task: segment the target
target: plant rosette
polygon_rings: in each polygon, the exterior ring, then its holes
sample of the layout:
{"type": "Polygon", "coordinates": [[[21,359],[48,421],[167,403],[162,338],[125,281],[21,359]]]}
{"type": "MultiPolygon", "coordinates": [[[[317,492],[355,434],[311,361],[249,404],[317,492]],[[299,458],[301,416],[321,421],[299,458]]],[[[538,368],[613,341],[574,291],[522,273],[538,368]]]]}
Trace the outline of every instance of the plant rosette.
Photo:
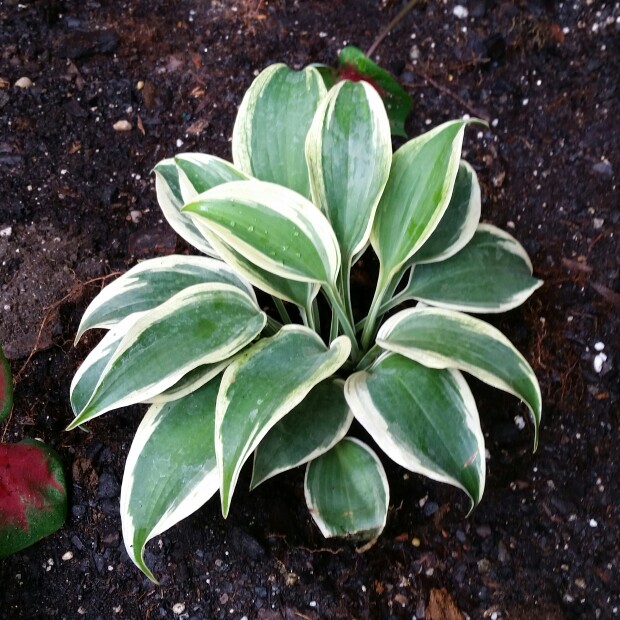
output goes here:
{"type": "MultiPolygon", "coordinates": [[[[27,439],[15,444],[0,443],[0,559],[31,545],[60,528],[66,518],[67,500],[64,476],[60,459],[54,450],[39,441],[27,439]]],[[[7,415],[13,405],[11,373],[9,365],[0,347],[0,419],[7,415]]]]}
{"type": "Polygon", "coordinates": [[[151,403],[129,450],[121,491],[122,530],[129,556],[145,574],[154,579],[142,556],[146,542],[197,510],[219,490],[223,515],[227,516],[241,469],[252,458],[252,488],[286,470],[305,464],[305,499],[322,534],[374,541],[385,527],[389,502],[389,485],[377,450],[408,470],[457,487],[467,494],[473,507],[481,500],[485,482],[485,448],[477,407],[464,375],[471,375],[522,400],[529,409],[536,447],[541,413],[540,385],[527,361],[495,327],[466,313],[496,313],[517,307],[541,285],[521,244],[494,226],[480,224],[480,190],[475,171],[460,156],[467,120],[449,121],[392,151],[389,119],[380,96],[369,82],[342,80],[328,89],[316,67],[295,71],[279,63],[262,71],[245,94],[234,126],[231,163],[210,155],[186,152],[155,167],[157,197],[165,217],[178,234],[207,256],[171,256],[143,261],[104,289],[86,310],[77,337],[95,326],[109,330],[78,370],[70,389],[75,428],[110,410],[135,403],[151,403]],[[357,316],[351,302],[350,269],[371,245],[380,265],[375,293],[365,317],[357,316]],[[371,434],[374,448],[347,434],[354,418],[371,434]],[[278,318],[268,316],[258,304],[253,287],[271,296],[278,318]],[[418,305],[393,313],[406,300],[418,305]]]}

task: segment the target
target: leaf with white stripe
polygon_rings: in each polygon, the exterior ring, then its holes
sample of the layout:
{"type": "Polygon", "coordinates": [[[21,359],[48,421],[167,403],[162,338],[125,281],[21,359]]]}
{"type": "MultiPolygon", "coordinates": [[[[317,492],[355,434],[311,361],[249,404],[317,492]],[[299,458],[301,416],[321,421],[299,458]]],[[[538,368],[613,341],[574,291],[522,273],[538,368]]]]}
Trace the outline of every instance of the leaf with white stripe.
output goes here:
{"type": "Polygon", "coordinates": [[[416,264],[442,261],[460,251],[472,238],[476,231],[481,216],[481,194],[476,172],[467,162],[461,160],[450,202],[437,227],[421,248],[408,261],[416,264]]]}
{"type": "Polygon", "coordinates": [[[274,337],[262,339],[240,355],[225,371],[222,380],[216,410],[216,428],[215,441],[219,472],[223,515],[227,516],[233,492],[243,465],[272,427],[303,400],[313,387],[337,371],[348,358],[351,348],[350,340],[345,336],[338,337],[328,349],[319,336],[308,328],[296,325],[285,325],[274,337]]]}
{"type": "Polygon", "coordinates": [[[79,341],[84,332],[93,328],[111,328],[129,315],[154,308],[185,288],[197,284],[211,282],[227,283],[237,287],[255,299],[254,292],[250,284],[238,275],[234,270],[221,260],[198,256],[173,255],[164,257],[149,259],[138,264],[104,288],[90,304],[83,315],[76,337],[75,342],[79,341]]]}
{"type": "Polygon", "coordinates": [[[196,511],[214,495],[218,488],[218,477],[213,438],[214,434],[215,406],[219,382],[212,382],[180,400],[150,407],[138,428],[127,458],[121,490],[120,506],[123,537],[129,557],[148,578],[157,582],[144,560],[144,548],[146,543],[196,511]]]}
{"type": "Polygon", "coordinates": [[[384,279],[388,282],[409,258],[418,251],[436,228],[449,204],[458,170],[462,143],[466,121],[450,121],[408,142],[394,153],[390,174],[376,213],[371,234],[371,243],[379,258],[384,279]]]}
{"type": "Polygon", "coordinates": [[[389,486],[384,468],[377,456],[367,445],[355,438],[346,437],[326,453],[309,463],[307,467],[304,486],[306,502],[312,517],[323,535],[327,538],[338,536],[367,540],[374,540],[379,536],[385,527],[389,502],[389,486]]]}
{"type": "Polygon", "coordinates": [[[184,202],[182,198],[179,180],[179,171],[173,159],[166,159],[159,162],[154,169],[156,177],[155,184],[158,203],[167,221],[174,231],[188,243],[209,256],[218,257],[214,251],[198,230],[188,215],[181,212],[184,202]]]}
{"type": "Polygon", "coordinates": [[[238,169],[258,179],[275,183],[296,191],[306,197],[310,196],[308,173],[305,156],[305,139],[318,106],[327,91],[319,72],[311,66],[299,71],[295,71],[282,64],[273,64],[258,75],[246,93],[239,108],[233,131],[232,144],[233,162],[238,169]]]}
{"type": "Polygon", "coordinates": [[[179,172],[179,182],[180,192],[184,203],[189,201],[195,196],[219,185],[238,180],[248,180],[247,176],[228,162],[215,156],[201,153],[183,153],[176,156],[174,160],[179,172]]]}
{"type": "Polygon", "coordinates": [[[491,225],[480,224],[471,241],[455,255],[442,262],[415,266],[407,286],[400,295],[419,300],[433,306],[475,313],[498,313],[513,309],[522,304],[544,282],[532,277],[532,264],[523,247],[509,234],[491,225]]]}
{"type": "Polygon", "coordinates": [[[309,201],[299,194],[282,186],[255,180],[232,182],[209,190],[185,206],[183,212],[192,214],[198,226],[204,226],[220,237],[224,242],[257,266],[278,276],[295,280],[335,285],[337,275],[340,268],[340,253],[337,239],[326,217],[309,201]]]}
{"type": "Polygon", "coordinates": [[[485,447],[477,410],[471,391],[458,370],[429,368],[396,353],[386,353],[378,359],[368,371],[357,372],[350,376],[345,385],[345,395],[355,417],[390,458],[408,470],[460,488],[468,494],[475,506],[483,495],[485,479],[485,447]]]}
{"type": "Polygon", "coordinates": [[[431,368],[456,368],[471,374],[487,384],[508,392],[523,400],[529,407],[535,431],[535,448],[538,443],[538,434],[542,405],[540,388],[533,370],[524,358],[501,332],[487,323],[459,312],[444,309],[416,307],[399,312],[386,321],[377,334],[377,344],[384,349],[398,353],[431,368]]]}
{"type": "Polygon", "coordinates": [[[389,121],[381,98],[375,89],[366,82],[353,82],[346,80],[334,87],[322,102],[315,116],[306,141],[306,151],[313,201],[326,215],[332,226],[339,242],[344,264],[349,265],[354,255],[364,248],[368,241],[375,212],[389,175],[392,153],[389,121]]]}
{"type": "Polygon", "coordinates": [[[266,324],[266,315],[259,309],[254,300],[237,288],[227,284],[208,283],[188,287],[159,306],[140,317],[123,337],[113,355],[106,365],[86,405],[76,411],[76,416],[68,430],[112,409],[147,401],[175,384],[190,371],[199,366],[224,361],[248,345],[266,324]]]}
{"type": "Polygon", "coordinates": [[[313,388],[304,400],[274,426],[260,443],[254,452],[253,473],[251,485],[252,489],[273,476],[296,467],[314,459],[328,451],[345,436],[353,420],[353,416],[345,400],[342,380],[329,379],[320,383],[313,388]]]}

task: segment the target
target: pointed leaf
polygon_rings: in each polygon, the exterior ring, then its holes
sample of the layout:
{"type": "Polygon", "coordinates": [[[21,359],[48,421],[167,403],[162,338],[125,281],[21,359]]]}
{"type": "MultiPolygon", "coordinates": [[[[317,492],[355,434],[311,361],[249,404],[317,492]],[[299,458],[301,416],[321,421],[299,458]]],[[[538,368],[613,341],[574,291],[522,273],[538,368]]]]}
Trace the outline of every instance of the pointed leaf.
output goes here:
{"type": "Polygon", "coordinates": [[[522,304],[544,282],[532,277],[532,265],[523,247],[509,234],[491,225],[480,224],[472,240],[455,255],[442,262],[416,266],[403,294],[438,307],[477,313],[498,313],[512,309],[522,304]]]}
{"type": "Polygon", "coordinates": [[[376,539],[385,527],[389,501],[389,486],[383,466],[375,453],[367,445],[355,438],[346,437],[329,451],[308,464],[305,479],[305,497],[310,513],[321,532],[327,538],[338,536],[351,536],[363,540],[376,539]]]}
{"type": "Polygon", "coordinates": [[[280,473],[294,468],[316,458],[329,450],[345,436],[353,420],[353,416],[346,402],[343,389],[344,383],[340,380],[328,379],[315,386],[299,405],[298,405],[272,428],[255,450],[251,488],[255,488],[264,481],[280,473]]]}
{"type": "Polygon", "coordinates": [[[476,231],[481,216],[481,194],[477,176],[473,168],[466,161],[461,161],[449,205],[435,230],[421,248],[410,258],[410,262],[416,264],[442,261],[460,251],[472,238],[476,231]]]}
{"type": "Polygon", "coordinates": [[[382,272],[390,279],[406,261],[418,250],[434,231],[448,206],[458,170],[461,148],[466,121],[450,121],[406,143],[394,154],[389,178],[377,210],[371,235],[371,242],[380,260],[382,272]]]}
{"type": "Polygon", "coordinates": [[[249,296],[231,285],[210,283],[188,287],[164,303],[139,318],[123,338],[103,371],[90,399],[82,409],[75,412],[77,416],[68,428],[73,428],[112,409],[149,400],[172,386],[190,371],[199,366],[224,361],[246,346],[264,328],[266,316],[249,296]]]}
{"type": "Polygon", "coordinates": [[[469,495],[474,506],[479,502],[483,494],[485,479],[485,455],[484,442],[476,406],[470,390],[462,375],[457,370],[440,370],[429,368],[398,354],[389,353],[380,357],[368,371],[357,372],[350,376],[345,385],[345,396],[356,418],[370,434],[382,450],[394,461],[409,470],[458,487],[469,495]]]}
{"type": "Polygon", "coordinates": [[[258,179],[275,183],[296,191],[306,197],[310,196],[309,183],[304,148],[307,133],[319,103],[326,93],[322,78],[316,69],[308,67],[301,71],[294,71],[282,64],[275,64],[264,70],[254,81],[246,93],[240,106],[234,126],[232,144],[233,160],[236,167],[245,173],[258,179]]]}
{"type": "Polygon", "coordinates": [[[60,459],[55,451],[40,441],[26,440],[16,444],[0,444],[0,559],[29,546],[60,528],[65,521],[67,506],[67,497],[64,476],[60,459]]]}
{"type": "Polygon", "coordinates": [[[419,308],[415,307],[398,313],[387,320],[377,334],[377,344],[386,350],[398,353],[431,368],[456,368],[468,372],[488,384],[508,392],[522,399],[529,407],[535,429],[535,447],[538,442],[538,431],[542,407],[540,388],[534,372],[525,359],[501,332],[483,321],[455,311],[432,308],[419,308]]]}
{"type": "Polygon", "coordinates": [[[233,182],[219,186],[201,195],[184,207],[184,212],[194,214],[194,220],[199,227],[204,227],[221,237],[224,242],[259,267],[282,277],[300,281],[327,283],[334,283],[340,267],[340,253],[336,237],[327,219],[312,203],[297,193],[284,187],[260,181],[252,180],[233,182]]]}
{"type": "Polygon", "coordinates": [[[123,536],[128,555],[150,580],[156,580],[144,561],[143,552],[147,541],[165,531],[200,508],[218,489],[218,478],[213,439],[214,433],[215,407],[219,383],[215,381],[177,401],[150,407],[137,430],[127,458],[122,485],[120,502],[123,536]]]}
{"type": "Polygon", "coordinates": [[[271,338],[263,339],[239,356],[226,370],[223,376],[216,411],[216,433],[215,438],[219,472],[223,515],[227,515],[235,486],[242,466],[271,428],[304,399],[314,386],[334,373],[346,360],[350,353],[351,343],[345,335],[333,341],[328,349],[316,333],[307,328],[295,325],[287,325],[271,338]]]}
{"type": "Polygon", "coordinates": [[[340,51],[339,60],[341,78],[354,81],[365,80],[375,88],[381,96],[385,105],[390,122],[391,132],[395,136],[407,137],[404,124],[412,108],[412,101],[410,96],[400,85],[389,72],[380,67],[370,59],[359,49],[353,46],[347,46],[340,51]]]}
{"type": "Polygon", "coordinates": [[[158,163],[154,169],[156,176],[155,186],[158,203],[167,221],[177,234],[194,247],[209,256],[217,257],[214,251],[197,229],[195,225],[187,214],[181,213],[181,209],[184,204],[181,193],[178,169],[173,159],[165,159],[158,163]]]}
{"type": "Polygon", "coordinates": [[[13,385],[10,365],[4,354],[2,349],[0,346],[0,422],[8,415],[11,410],[13,402],[13,385]]]}
{"type": "Polygon", "coordinates": [[[176,156],[174,161],[178,169],[180,193],[184,203],[195,196],[219,185],[229,182],[248,179],[247,175],[237,169],[227,161],[212,155],[197,153],[183,153],[176,156]]]}
{"type": "Polygon", "coordinates": [[[172,255],[143,261],[132,268],[102,290],[88,307],[83,316],[76,337],[76,343],[85,331],[94,328],[110,328],[131,314],[152,309],[182,290],[192,285],[210,282],[226,283],[235,286],[255,298],[252,287],[224,262],[210,258],[195,256],[172,255]]]}
{"type": "Polygon", "coordinates": [[[389,123],[382,101],[375,89],[367,83],[344,81],[333,88],[323,100],[315,116],[306,141],[306,154],[314,204],[320,208],[330,221],[339,242],[344,262],[349,264],[353,256],[364,248],[369,238],[375,211],[389,175],[392,153],[389,123]]]}

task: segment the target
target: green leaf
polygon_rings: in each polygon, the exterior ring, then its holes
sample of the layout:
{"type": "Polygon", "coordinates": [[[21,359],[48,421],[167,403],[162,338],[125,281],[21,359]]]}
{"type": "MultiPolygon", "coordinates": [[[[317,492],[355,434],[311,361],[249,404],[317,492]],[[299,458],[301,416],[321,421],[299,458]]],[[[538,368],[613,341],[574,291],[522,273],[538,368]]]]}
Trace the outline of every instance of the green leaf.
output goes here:
{"type": "Polygon", "coordinates": [[[301,281],[334,284],[340,267],[340,253],[336,237],[326,217],[309,201],[299,194],[282,186],[255,180],[233,182],[219,186],[199,196],[196,200],[184,206],[184,212],[192,213],[197,225],[217,235],[228,245],[259,267],[281,277],[301,281]]]}
{"type": "Polygon", "coordinates": [[[326,215],[333,228],[339,243],[344,263],[349,264],[353,257],[367,245],[376,208],[388,178],[392,155],[389,122],[382,102],[375,89],[368,84],[345,81],[333,88],[322,102],[315,116],[306,141],[306,156],[310,178],[313,201],[326,215]]]}
{"type": "Polygon", "coordinates": [[[156,581],[144,560],[143,554],[146,543],[196,511],[214,495],[218,488],[218,476],[213,439],[214,433],[215,407],[219,382],[214,381],[185,397],[170,403],[150,407],[137,430],[127,459],[122,483],[120,505],[123,537],[129,557],[150,580],[156,581]]]}
{"type": "Polygon", "coordinates": [[[353,416],[346,402],[343,389],[344,381],[329,379],[315,386],[299,405],[298,405],[272,428],[254,451],[253,473],[251,487],[255,488],[264,481],[280,473],[294,468],[314,459],[329,450],[345,436],[353,420],[353,416]]]}
{"type": "Polygon", "coordinates": [[[0,348],[0,422],[7,416],[11,410],[13,403],[13,385],[10,365],[4,354],[1,345],[0,348]]]}
{"type": "Polygon", "coordinates": [[[247,176],[228,162],[215,156],[201,153],[183,153],[176,156],[174,161],[179,171],[179,182],[180,192],[184,202],[188,202],[187,190],[192,189],[189,198],[215,187],[232,181],[247,180],[247,176]]]}
{"type": "Polygon", "coordinates": [[[431,368],[456,368],[469,373],[486,383],[521,398],[529,407],[535,430],[535,447],[538,442],[538,432],[542,406],[540,388],[534,372],[525,359],[501,332],[483,321],[455,311],[432,308],[412,308],[393,315],[382,327],[377,336],[377,344],[386,350],[398,353],[431,368]]]}
{"type": "Polygon", "coordinates": [[[108,328],[112,327],[131,314],[152,309],[187,287],[197,284],[211,282],[227,283],[237,287],[255,300],[254,292],[251,286],[224,262],[210,258],[195,256],[172,255],[143,261],[132,268],[102,290],[84,312],[75,340],[76,344],[85,331],[94,328],[108,328]]]}
{"type": "Polygon", "coordinates": [[[455,255],[442,262],[416,266],[411,275],[409,283],[400,296],[417,299],[433,306],[476,313],[498,313],[512,309],[520,305],[538,288],[542,285],[542,281],[532,277],[532,265],[523,247],[509,234],[491,225],[480,224],[472,240],[455,255]]]}
{"type": "Polygon", "coordinates": [[[376,539],[385,527],[389,501],[389,486],[383,466],[375,453],[365,444],[357,439],[346,437],[329,451],[308,464],[305,479],[305,497],[311,515],[323,535],[327,538],[337,536],[348,536],[364,540],[376,539]]]}
{"type": "Polygon", "coordinates": [[[351,349],[351,342],[345,335],[333,341],[328,349],[317,334],[310,329],[296,325],[286,325],[275,336],[261,340],[238,357],[224,372],[217,403],[215,444],[221,484],[222,513],[227,516],[232,496],[242,466],[272,427],[303,400],[313,387],[334,373],[346,361],[351,349]]]}
{"type": "Polygon", "coordinates": [[[67,503],[65,480],[59,456],[53,449],[39,441],[28,439],[16,444],[0,444],[0,559],[29,546],[60,528],[66,519],[67,503]]]}
{"type": "Polygon", "coordinates": [[[465,490],[475,506],[482,497],[485,479],[485,455],[484,442],[477,410],[471,391],[459,371],[429,368],[396,353],[387,353],[380,357],[368,371],[360,371],[350,376],[345,385],[345,396],[356,418],[370,434],[382,450],[394,461],[409,470],[465,490]]]}
{"type": "Polygon", "coordinates": [[[179,171],[173,159],[165,159],[158,163],[154,169],[156,176],[155,184],[158,203],[167,221],[174,231],[188,243],[202,252],[210,256],[217,257],[214,251],[197,229],[195,225],[187,214],[181,213],[181,209],[184,203],[182,198],[179,180],[179,171]]]}
{"type": "Polygon", "coordinates": [[[410,262],[416,264],[442,261],[457,253],[472,239],[479,223],[481,212],[481,194],[477,176],[473,168],[465,161],[461,160],[450,202],[437,227],[421,248],[410,258],[410,262]]]}
{"type": "Polygon", "coordinates": [[[380,94],[384,102],[390,122],[391,132],[395,136],[407,137],[404,125],[412,107],[412,101],[410,96],[400,85],[390,73],[380,67],[366,56],[361,50],[353,46],[346,46],[339,54],[340,74],[343,79],[358,81],[362,79],[371,84],[380,94]]]}
{"type": "MultiPolygon", "coordinates": [[[[265,326],[266,316],[257,306],[254,300],[237,288],[227,284],[208,283],[188,287],[136,321],[124,336],[103,370],[90,398],[82,409],[75,410],[77,416],[68,428],[69,430],[112,409],[146,401],[171,387],[190,371],[199,366],[225,361],[248,344],[265,326]]],[[[102,352],[95,349],[91,354],[101,358],[102,352]]]]}
{"type": "Polygon", "coordinates": [[[316,68],[308,67],[301,71],[294,71],[282,64],[275,64],[264,70],[254,81],[246,93],[240,106],[234,126],[232,144],[233,160],[236,167],[247,174],[261,180],[280,184],[309,198],[310,193],[304,146],[307,133],[320,101],[327,92],[322,79],[316,68]]]}
{"type": "Polygon", "coordinates": [[[394,154],[389,178],[377,210],[371,235],[371,242],[379,258],[383,275],[386,280],[391,279],[408,259],[414,255],[435,230],[449,204],[459,165],[459,160],[466,121],[453,121],[444,124],[406,143],[394,154]]]}

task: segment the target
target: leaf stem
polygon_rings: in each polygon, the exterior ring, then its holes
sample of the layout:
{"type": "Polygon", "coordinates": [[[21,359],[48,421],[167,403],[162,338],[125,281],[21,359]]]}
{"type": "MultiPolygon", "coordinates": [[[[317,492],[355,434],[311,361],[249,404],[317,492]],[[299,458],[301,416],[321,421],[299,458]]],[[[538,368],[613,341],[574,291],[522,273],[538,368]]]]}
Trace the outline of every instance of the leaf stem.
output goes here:
{"type": "Polygon", "coordinates": [[[293,322],[282,300],[276,297],[277,296],[272,296],[275,306],[284,324],[292,323],[293,322]]]}
{"type": "Polygon", "coordinates": [[[324,290],[332,307],[335,311],[339,321],[343,328],[344,332],[349,338],[351,341],[351,352],[354,362],[358,360],[360,354],[355,332],[352,324],[347,315],[347,311],[342,299],[337,289],[332,285],[324,285],[324,290]]]}

